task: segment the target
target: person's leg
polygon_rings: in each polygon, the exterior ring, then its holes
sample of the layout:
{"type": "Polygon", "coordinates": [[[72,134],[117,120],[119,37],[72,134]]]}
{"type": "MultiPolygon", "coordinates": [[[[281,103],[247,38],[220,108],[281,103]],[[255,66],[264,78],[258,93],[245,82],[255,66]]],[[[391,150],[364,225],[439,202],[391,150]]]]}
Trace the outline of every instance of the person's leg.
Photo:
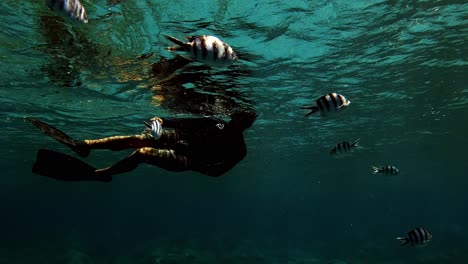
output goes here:
{"type": "Polygon", "coordinates": [[[137,149],[146,147],[157,148],[173,148],[179,140],[179,136],[175,131],[171,130],[166,130],[162,132],[160,139],[156,140],[148,133],[144,133],[140,135],[122,136],[115,136],[98,139],[89,139],[83,140],[84,144],[90,149],[107,149],[116,151],[130,148],[137,149]]]}
{"type": "Polygon", "coordinates": [[[97,169],[95,172],[95,176],[100,177],[107,177],[122,173],[129,172],[137,168],[138,164],[145,163],[150,164],[167,170],[172,171],[178,172],[188,170],[190,165],[188,160],[185,155],[178,155],[174,150],[164,149],[159,149],[147,147],[138,149],[129,156],[119,161],[113,165],[109,167],[101,169],[97,169]]]}
{"type": "Polygon", "coordinates": [[[72,138],[63,132],[56,128],[39,120],[31,118],[25,118],[25,120],[29,121],[47,135],[64,144],[69,147],[82,157],[87,157],[89,154],[91,149],[103,149],[120,150],[133,148],[135,149],[144,147],[165,148],[173,149],[181,141],[178,134],[173,130],[163,130],[161,137],[157,140],[151,137],[149,133],[144,133],[140,135],[124,136],[116,136],[98,139],[78,140],[72,138]]]}
{"type": "Polygon", "coordinates": [[[33,168],[33,172],[37,174],[64,181],[97,181],[110,182],[113,175],[128,172],[133,170],[141,163],[145,163],[157,166],[164,169],[177,172],[191,169],[188,159],[185,155],[179,155],[176,151],[167,149],[142,148],[137,150],[127,157],[113,165],[107,168],[101,169],[97,169],[90,165],[74,157],[55,151],[44,149],[39,150],[33,168]]]}
{"type": "Polygon", "coordinates": [[[144,147],[151,146],[154,140],[152,137],[147,134],[140,134],[142,135],[119,136],[114,136],[98,139],[88,139],[82,140],[85,146],[90,149],[107,149],[116,151],[125,149],[134,148],[140,148],[144,147]]]}

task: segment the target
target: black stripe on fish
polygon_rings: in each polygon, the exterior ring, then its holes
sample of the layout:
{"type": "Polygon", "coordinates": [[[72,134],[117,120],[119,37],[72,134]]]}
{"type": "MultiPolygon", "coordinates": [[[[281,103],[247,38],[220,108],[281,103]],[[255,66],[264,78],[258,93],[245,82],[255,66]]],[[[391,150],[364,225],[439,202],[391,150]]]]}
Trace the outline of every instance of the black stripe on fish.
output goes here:
{"type": "Polygon", "coordinates": [[[338,101],[337,103],[336,93],[331,93],[330,96],[332,103],[333,101],[334,110],[338,109],[338,101]]]}
{"type": "Polygon", "coordinates": [[[412,242],[414,243],[412,244],[419,244],[419,243],[421,240],[421,235],[417,229],[415,230],[412,231],[412,232],[414,239],[412,242]]]}
{"type": "Polygon", "coordinates": [[[213,55],[213,59],[215,62],[218,58],[218,53],[219,51],[218,46],[218,42],[216,41],[212,43],[213,55]]]}
{"type": "Polygon", "coordinates": [[[340,107],[344,105],[344,101],[342,97],[344,96],[341,95],[339,95],[337,96],[339,108],[340,107]]]}
{"type": "Polygon", "coordinates": [[[348,142],[341,142],[337,144],[331,149],[330,154],[341,154],[345,152],[350,152],[353,146],[348,142]]]}
{"type": "Polygon", "coordinates": [[[329,95],[327,95],[323,97],[321,101],[322,101],[328,113],[329,111],[330,113],[330,108],[329,95]]]}
{"type": "Polygon", "coordinates": [[[418,239],[417,244],[423,244],[423,243],[426,239],[425,240],[425,236],[424,232],[421,227],[418,227],[416,230],[416,231],[418,235],[419,241],[418,239]]]}
{"type": "Polygon", "coordinates": [[[421,237],[420,242],[420,244],[424,244],[425,241],[427,241],[426,237],[426,233],[424,229],[420,227],[417,228],[420,233],[421,237]]]}
{"type": "Polygon", "coordinates": [[[324,106],[322,102],[322,98],[323,97],[319,98],[316,102],[318,108],[320,112],[324,112],[324,106]]]}
{"type": "Polygon", "coordinates": [[[422,232],[423,231],[425,235],[425,241],[429,240],[430,239],[430,235],[428,231],[426,230],[421,228],[422,232]]]}
{"type": "Polygon", "coordinates": [[[227,43],[223,42],[222,43],[224,49],[223,58],[224,61],[228,60],[229,54],[229,45],[228,47],[227,43]]]}
{"type": "Polygon", "coordinates": [[[420,227],[419,228],[420,230],[423,235],[423,237],[422,235],[423,241],[427,241],[428,240],[428,236],[427,231],[420,227]]]}
{"type": "Polygon", "coordinates": [[[197,58],[198,54],[198,51],[197,42],[195,38],[192,41],[192,51],[194,58],[197,58]]]}
{"type": "Polygon", "coordinates": [[[206,59],[208,55],[207,45],[206,41],[207,41],[205,37],[203,36],[198,39],[200,39],[202,54],[202,59],[206,59]]]}

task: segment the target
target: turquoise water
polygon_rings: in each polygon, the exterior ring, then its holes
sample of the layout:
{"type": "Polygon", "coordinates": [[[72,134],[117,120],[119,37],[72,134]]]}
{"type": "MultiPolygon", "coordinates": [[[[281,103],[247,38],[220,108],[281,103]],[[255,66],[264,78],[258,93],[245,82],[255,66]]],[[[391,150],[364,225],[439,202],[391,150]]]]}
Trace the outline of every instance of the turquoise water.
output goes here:
{"type": "MultiPolygon", "coordinates": [[[[0,2],[0,93],[2,178],[0,196],[0,263],[334,263],[464,263],[468,260],[467,165],[468,69],[468,3],[461,1],[320,0],[316,1],[135,1],[83,1],[91,23],[78,27],[56,17],[42,1],[21,1],[5,0],[0,2]],[[133,172],[115,177],[112,183],[66,183],[38,176],[30,172],[38,148],[48,148],[70,153],[68,149],[37,131],[23,117],[32,116],[53,124],[76,138],[93,138],[142,132],[143,121],[154,116],[197,116],[207,114],[225,117],[232,109],[254,108],[259,116],[254,126],[244,133],[249,153],[243,161],[221,178],[211,178],[195,173],[174,173],[143,165],[133,172]],[[228,69],[212,69],[198,63],[191,63],[175,73],[161,71],[158,62],[175,58],[175,54],[164,50],[169,44],[163,35],[181,37],[198,34],[216,35],[230,44],[239,55],[239,61],[228,69]],[[331,117],[303,116],[307,111],[299,108],[329,91],[345,94],[353,102],[347,111],[331,117]],[[404,235],[416,226],[425,226],[433,235],[433,241],[425,248],[401,248],[395,237],[404,235]],[[349,156],[340,158],[329,157],[328,152],[336,143],[361,138],[361,146],[349,156]],[[371,165],[396,165],[402,173],[394,178],[372,175],[371,165]]],[[[131,152],[96,151],[86,160],[97,167],[110,165],[131,152]]]]}

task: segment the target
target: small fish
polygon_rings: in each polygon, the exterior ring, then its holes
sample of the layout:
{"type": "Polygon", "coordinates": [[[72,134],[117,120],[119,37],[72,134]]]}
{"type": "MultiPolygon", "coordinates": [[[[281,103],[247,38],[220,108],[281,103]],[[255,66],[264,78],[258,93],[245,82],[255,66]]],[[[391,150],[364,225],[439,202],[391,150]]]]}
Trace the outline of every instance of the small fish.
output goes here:
{"type": "Polygon", "coordinates": [[[384,175],[396,175],[400,172],[399,171],[395,166],[387,165],[389,166],[384,166],[380,167],[372,166],[373,172],[375,174],[380,173],[384,175]]]}
{"type": "Polygon", "coordinates": [[[409,244],[412,246],[419,247],[425,246],[430,242],[432,238],[432,234],[427,231],[426,229],[419,227],[416,228],[408,232],[408,237],[397,237],[397,240],[399,240],[402,242],[401,245],[402,246],[409,244]]]}
{"type": "Polygon", "coordinates": [[[359,146],[358,143],[361,140],[359,139],[358,139],[353,142],[341,142],[337,144],[331,149],[330,154],[331,155],[335,155],[347,153],[351,152],[353,148],[359,146]]]}
{"type": "Polygon", "coordinates": [[[75,22],[88,23],[88,19],[87,14],[83,6],[79,0],[46,0],[46,3],[49,8],[56,13],[70,19],[75,22]]]}
{"type": "Polygon", "coordinates": [[[217,66],[226,67],[237,61],[237,55],[229,45],[218,38],[213,36],[193,36],[187,37],[188,42],[183,42],[173,37],[165,35],[166,38],[178,46],[168,47],[167,50],[172,51],[184,51],[189,54],[191,59],[213,66],[217,66]]]}
{"type": "Polygon", "coordinates": [[[343,95],[335,93],[329,93],[331,94],[327,94],[320,97],[315,101],[316,105],[308,106],[303,106],[302,109],[308,109],[312,111],[308,112],[305,116],[306,117],[316,112],[320,112],[323,116],[324,115],[342,110],[349,106],[351,102],[345,97],[343,95]]]}

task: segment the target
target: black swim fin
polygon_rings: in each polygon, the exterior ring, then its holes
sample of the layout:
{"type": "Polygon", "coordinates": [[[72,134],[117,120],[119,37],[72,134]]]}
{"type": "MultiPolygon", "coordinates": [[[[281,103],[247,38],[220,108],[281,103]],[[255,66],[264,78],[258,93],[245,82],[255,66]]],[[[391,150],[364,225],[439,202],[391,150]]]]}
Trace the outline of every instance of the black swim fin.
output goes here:
{"type": "Polygon", "coordinates": [[[45,149],[40,149],[37,154],[36,162],[33,166],[32,171],[37,174],[48,177],[63,181],[97,181],[108,182],[112,180],[111,176],[108,177],[96,176],[95,172],[95,168],[76,158],[59,152],[45,149]]]}
{"type": "Polygon", "coordinates": [[[86,157],[90,154],[90,150],[84,142],[78,140],[74,140],[63,132],[58,129],[39,120],[27,117],[25,117],[25,120],[29,121],[40,130],[47,135],[71,148],[75,152],[82,157],[86,157]]]}

